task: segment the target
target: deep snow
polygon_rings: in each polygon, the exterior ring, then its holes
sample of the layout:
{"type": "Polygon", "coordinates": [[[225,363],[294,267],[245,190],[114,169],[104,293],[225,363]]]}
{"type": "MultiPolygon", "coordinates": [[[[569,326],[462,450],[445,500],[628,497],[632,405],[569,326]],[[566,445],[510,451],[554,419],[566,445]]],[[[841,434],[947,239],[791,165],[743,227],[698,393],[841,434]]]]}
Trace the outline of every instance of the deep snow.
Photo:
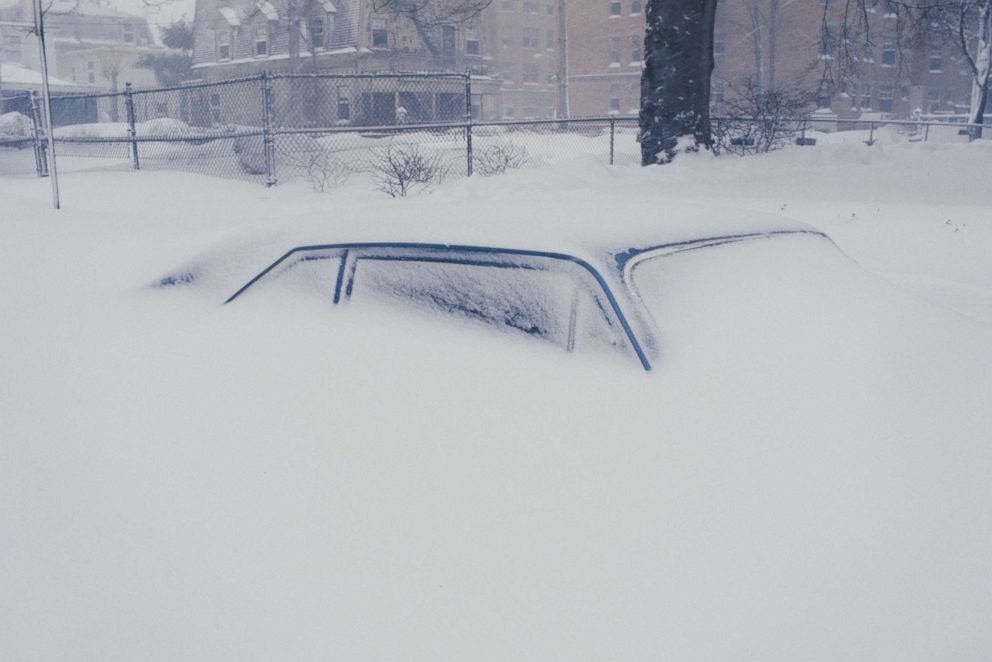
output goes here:
{"type": "Polygon", "coordinates": [[[64,211],[49,210],[47,181],[0,178],[0,348],[0,658],[25,660],[84,659],[987,659],[992,653],[992,313],[992,228],[987,181],[992,144],[969,145],[825,146],[745,159],[686,158],[665,169],[607,168],[588,158],[496,178],[450,181],[431,194],[404,200],[375,199],[357,185],[320,196],[301,183],[272,188],[175,173],[71,173],[63,180],[64,211]],[[230,280],[277,257],[300,232],[331,239],[337,219],[417,223],[468,220],[477,228],[559,207],[577,209],[575,233],[606,223],[624,226],[631,213],[698,213],[704,204],[783,214],[825,230],[857,264],[818,238],[709,249],[639,274],[664,341],[662,361],[651,375],[611,356],[573,354],[356,300],[341,315],[307,293],[279,287],[237,305],[221,307],[228,280],[184,288],[154,288],[161,277],[195,261],[230,269],[230,280]],[[265,236],[277,237],[266,260],[230,255],[230,245],[255,246],[265,236]]]}

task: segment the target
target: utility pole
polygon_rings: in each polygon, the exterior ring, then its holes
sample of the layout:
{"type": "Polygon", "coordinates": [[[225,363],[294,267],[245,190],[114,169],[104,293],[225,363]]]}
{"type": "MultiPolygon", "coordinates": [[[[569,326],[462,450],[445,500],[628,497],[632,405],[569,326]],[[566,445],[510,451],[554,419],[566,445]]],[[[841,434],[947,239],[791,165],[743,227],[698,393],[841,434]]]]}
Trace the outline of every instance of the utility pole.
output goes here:
{"type": "Polygon", "coordinates": [[[34,0],[35,14],[35,30],[38,36],[40,60],[42,71],[42,81],[43,101],[45,108],[45,128],[48,142],[49,170],[52,187],[53,203],[55,209],[60,209],[60,202],[53,130],[51,101],[44,26],[44,13],[41,0],[34,0]]]}
{"type": "Polygon", "coordinates": [[[558,0],[558,69],[557,73],[558,79],[558,106],[557,113],[559,118],[568,118],[570,113],[568,98],[568,48],[567,27],[566,0],[558,0]]]}

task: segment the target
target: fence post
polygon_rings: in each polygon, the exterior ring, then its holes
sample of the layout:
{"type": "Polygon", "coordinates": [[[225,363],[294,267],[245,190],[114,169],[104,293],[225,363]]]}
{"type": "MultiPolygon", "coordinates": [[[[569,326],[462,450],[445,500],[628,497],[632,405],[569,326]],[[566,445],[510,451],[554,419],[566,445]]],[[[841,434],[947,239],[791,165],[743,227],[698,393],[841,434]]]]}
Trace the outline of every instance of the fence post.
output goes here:
{"type": "Polygon", "coordinates": [[[610,121],[610,148],[609,163],[611,166],[615,164],[615,129],[616,123],[615,119],[611,118],[610,121]]]}
{"type": "Polygon", "coordinates": [[[804,118],[802,122],[801,129],[801,137],[800,141],[802,146],[806,146],[806,140],[807,120],[804,118]]]}
{"type": "Polygon", "coordinates": [[[33,139],[36,164],[36,170],[39,177],[48,177],[48,167],[46,143],[43,137],[43,132],[39,106],[36,91],[32,90],[29,94],[30,103],[32,115],[33,131],[33,139]]]}
{"type": "Polygon", "coordinates": [[[125,100],[128,130],[128,136],[130,144],[133,168],[135,170],[140,170],[140,165],[137,140],[136,135],[136,116],[133,95],[132,86],[130,82],[125,82],[125,100]]]}
{"type": "Polygon", "coordinates": [[[465,118],[466,132],[467,168],[467,176],[471,177],[473,174],[473,158],[472,109],[471,70],[466,70],[465,79],[465,118]]]}
{"type": "Polygon", "coordinates": [[[263,147],[265,170],[265,186],[270,187],[276,184],[275,171],[275,149],[273,129],[272,88],[268,70],[261,73],[263,110],[263,147]]]}
{"type": "Polygon", "coordinates": [[[874,143],[874,137],[875,123],[871,121],[870,126],[870,134],[869,139],[867,143],[868,146],[872,146],[874,143]]]}
{"type": "Polygon", "coordinates": [[[929,122],[927,122],[925,130],[924,142],[927,142],[929,137],[930,127],[930,126],[929,122]]]}

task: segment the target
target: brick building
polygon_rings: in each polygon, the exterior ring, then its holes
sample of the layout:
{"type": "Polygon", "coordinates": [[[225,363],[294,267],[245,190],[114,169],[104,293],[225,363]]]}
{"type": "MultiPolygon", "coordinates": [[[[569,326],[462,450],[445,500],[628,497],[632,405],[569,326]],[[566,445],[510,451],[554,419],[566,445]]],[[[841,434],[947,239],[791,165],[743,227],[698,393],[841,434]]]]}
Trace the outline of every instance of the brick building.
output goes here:
{"type": "MultiPolygon", "coordinates": [[[[197,0],[194,24],[194,70],[203,81],[222,80],[266,72],[374,73],[379,72],[473,72],[473,115],[478,119],[554,117],[558,95],[558,0],[494,0],[488,9],[468,21],[419,29],[406,15],[375,12],[371,0],[197,0]],[[299,56],[291,61],[289,41],[290,2],[304,3],[293,8],[304,16],[299,31],[299,56]]],[[[395,120],[393,108],[403,107],[409,121],[461,119],[465,103],[455,108],[449,98],[427,100],[412,97],[416,89],[397,89],[391,101],[386,91],[370,92],[342,87],[342,107],[349,111],[330,119],[337,123],[352,123],[355,108],[388,124],[395,120]]],[[[401,85],[416,86],[408,80],[401,85]]]]}
{"type": "Polygon", "coordinates": [[[501,117],[507,119],[539,119],[555,117],[558,97],[557,71],[559,66],[558,55],[558,0],[495,0],[483,16],[494,33],[496,72],[501,82],[499,100],[501,117]]]}
{"type": "MultiPolygon", "coordinates": [[[[877,0],[867,12],[875,48],[858,47],[862,52],[841,58],[842,49],[864,42],[863,35],[852,35],[855,26],[848,26],[848,44],[844,41],[843,3],[808,1],[775,3],[774,19],[771,0],[723,0],[719,6],[715,35],[716,66],[713,78],[714,103],[738,93],[749,79],[765,89],[778,88],[807,91],[822,113],[845,118],[869,116],[908,117],[915,112],[963,112],[970,102],[971,80],[962,69],[955,44],[911,45],[896,5],[877,0]]],[[[639,105],[639,85],[644,27],[643,0],[569,0],[567,8],[569,105],[573,116],[637,113],[639,105]]]]}
{"type": "MultiPolygon", "coordinates": [[[[419,27],[404,15],[374,12],[371,0],[198,0],[195,11],[193,69],[201,81],[216,81],[267,72],[354,74],[401,72],[473,72],[472,113],[478,119],[490,119],[500,116],[499,83],[495,75],[500,32],[484,14],[457,24],[419,27]],[[299,51],[290,57],[290,11],[298,12],[303,18],[297,29],[299,51]],[[290,2],[304,3],[291,8],[290,2]]],[[[464,91],[454,84],[432,91],[428,83],[412,79],[396,82],[390,89],[358,86],[343,82],[335,87],[335,99],[321,98],[319,123],[346,124],[390,124],[403,120],[411,122],[460,120],[465,114],[464,91]]]]}
{"type": "Polygon", "coordinates": [[[571,115],[577,117],[637,113],[640,101],[640,79],[642,66],[644,35],[644,0],[569,0],[566,7],[568,79],[568,102],[571,115]]]}

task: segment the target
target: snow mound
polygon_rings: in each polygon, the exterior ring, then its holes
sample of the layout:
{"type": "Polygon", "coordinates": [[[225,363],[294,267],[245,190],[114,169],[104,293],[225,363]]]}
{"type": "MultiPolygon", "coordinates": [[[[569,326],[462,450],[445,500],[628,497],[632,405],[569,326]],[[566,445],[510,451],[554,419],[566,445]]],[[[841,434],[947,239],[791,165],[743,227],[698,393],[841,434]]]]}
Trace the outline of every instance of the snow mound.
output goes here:
{"type": "Polygon", "coordinates": [[[28,137],[31,135],[33,128],[31,119],[20,113],[14,112],[11,112],[0,115],[0,138],[21,137],[28,137]]]}

